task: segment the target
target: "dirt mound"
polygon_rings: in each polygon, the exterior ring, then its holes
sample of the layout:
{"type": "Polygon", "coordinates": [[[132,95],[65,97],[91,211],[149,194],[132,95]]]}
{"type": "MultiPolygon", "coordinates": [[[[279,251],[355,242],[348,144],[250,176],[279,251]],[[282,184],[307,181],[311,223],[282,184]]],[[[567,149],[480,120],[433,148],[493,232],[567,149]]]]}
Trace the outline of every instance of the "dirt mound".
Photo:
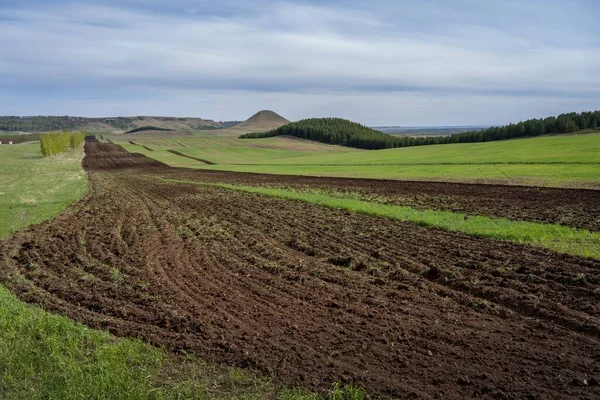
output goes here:
{"type": "Polygon", "coordinates": [[[242,128],[246,130],[262,131],[266,131],[274,129],[291,122],[274,112],[269,110],[264,110],[257,113],[251,117],[247,120],[236,126],[235,128],[242,128]]]}
{"type": "Polygon", "coordinates": [[[184,350],[213,361],[275,373],[284,383],[325,390],[333,381],[356,382],[375,394],[410,398],[566,398],[599,398],[600,388],[589,383],[600,374],[600,263],[523,246],[314,206],[204,186],[172,183],[160,180],[168,171],[112,145],[86,144],[86,166],[91,166],[89,195],[53,220],[23,231],[0,243],[0,280],[24,300],[42,304],[47,309],[119,335],[144,338],[175,351],[184,350]]]}

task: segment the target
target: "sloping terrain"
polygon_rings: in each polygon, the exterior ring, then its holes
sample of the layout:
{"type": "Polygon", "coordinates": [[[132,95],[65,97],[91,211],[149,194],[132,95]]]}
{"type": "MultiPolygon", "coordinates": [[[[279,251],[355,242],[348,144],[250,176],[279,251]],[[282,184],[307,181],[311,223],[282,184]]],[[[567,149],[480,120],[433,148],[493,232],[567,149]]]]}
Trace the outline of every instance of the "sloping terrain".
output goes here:
{"type": "Polygon", "coordinates": [[[270,110],[262,110],[255,114],[251,117],[245,121],[235,126],[234,128],[247,130],[264,131],[274,129],[287,124],[291,122],[274,112],[270,110]]]}
{"type": "Polygon", "coordinates": [[[139,146],[133,147],[129,137],[111,137],[112,140],[132,152],[153,153],[150,157],[166,163],[172,166],[193,166],[200,163],[188,162],[172,156],[173,151],[204,160],[209,161],[214,164],[237,163],[251,162],[256,159],[277,161],[283,159],[291,159],[308,155],[345,153],[358,152],[359,150],[323,144],[291,137],[280,137],[251,141],[240,140],[234,137],[216,137],[192,136],[170,137],[163,135],[163,137],[144,137],[140,139],[136,136],[135,144],[139,146]]]}
{"type": "MultiPolygon", "coordinates": [[[[600,136],[597,132],[588,134],[545,136],[533,138],[481,143],[452,144],[369,151],[322,144],[317,148],[318,143],[311,141],[316,152],[289,154],[284,157],[273,157],[263,152],[252,152],[251,148],[272,147],[273,141],[281,137],[235,141],[231,138],[217,137],[208,138],[211,142],[188,140],[185,151],[196,157],[212,161],[218,165],[208,167],[213,170],[253,172],[273,174],[407,180],[515,185],[600,189],[600,136]]],[[[181,140],[163,134],[163,141],[158,136],[147,139],[153,149],[155,143],[162,148],[179,150],[181,140]]],[[[157,159],[173,166],[184,166],[165,157],[163,152],[143,152],[146,156],[157,159]]],[[[189,163],[185,166],[193,168],[207,168],[203,163],[189,163]]]]}
{"type": "Polygon", "coordinates": [[[355,382],[380,396],[464,398],[597,398],[600,394],[597,378],[600,372],[600,263],[537,249],[314,206],[204,186],[164,182],[159,178],[194,173],[201,179],[205,172],[173,169],[139,155],[132,155],[113,145],[87,143],[85,165],[90,181],[89,195],[55,219],[15,235],[0,244],[0,279],[21,298],[93,326],[126,336],[143,337],[172,350],[192,352],[210,360],[271,372],[289,384],[324,390],[334,381],[355,382]]]}
{"type": "Polygon", "coordinates": [[[45,116],[23,117],[0,117],[0,130],[13,131],[36,132],[45,132],[66,130],[73,131],[83,131],[99,133],[114,133],[119,134],[133,129],[152,126],[163,129],[176,130],[186,130],[219,129],[224,127],[221,123],[210,120],[198,118],[159,117],[147,116],[93,118],[65,116],[45,116]]]}

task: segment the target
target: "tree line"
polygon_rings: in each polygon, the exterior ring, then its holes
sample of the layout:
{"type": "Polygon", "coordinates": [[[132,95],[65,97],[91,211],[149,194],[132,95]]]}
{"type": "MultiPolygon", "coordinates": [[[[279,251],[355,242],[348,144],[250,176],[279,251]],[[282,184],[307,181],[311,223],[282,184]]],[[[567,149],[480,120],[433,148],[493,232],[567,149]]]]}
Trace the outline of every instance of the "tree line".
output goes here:
{"type": "Polygon", "coordinates": [[[320,118],[308,119],[288,124],[268,132],[256,133],[250,133],[240,136],[240,138],[261,138],[286,135],[332,144],[367,149],[380,149],[438,144],[483,142],[537,136],[547,134],[559,134],[570,133],[586,129],[598,129],[600,125],[600,110],[590,112],[566,113],[551,117],[536,119],[531,119],[514,124],[453,134],[448,136],[426,137],[399,137],[386,134],[347,120],[338,118],[320,118]]]}
{"type": "Polygon", "coordinates": [[[0,142],[5,143],[11,142],[14,144],[27,142],[32,141],[36,141],[40,140],[40,135],[38,134],[10,134],[6,135],[0,135],[0,142]]]}
{"type": "Polygon", "coordinates": [[[473,131],[456,134],[448,137],[446,143],[480,142],[502,140],[524,137],[530,137],[548,134],[565,134],[587,129],[598,129],[600,126],[600,111],[593,111],[578,113],[574,112],[561,114],[558,116],[536,119],[531,119],[514,124],[504,126],[488,128],[480,131],[473,131]]]}
{"type": "Polygon", "coordinates": [[[125,132],[127,134],[139,132],[152,130],[153,131],[173,131],[172,129],[164,128],[153,126],[142,126],[130,130],[125,132]]]}
{"type": "Polygon", "coordinates": [[[62,116],[0,116],[0,131],[5,131],[14,132],[18,131],[27,132],[46,132],[64,130],[77,130],[82,124],[86,122],[85,118],[62,116]]]}
{"type": "Polygon", "coordinates": [[[49,133],[40,136],[40,149],[43,156],[48,157],[55,156],[69,149],[80,149],[84,142],[85,135],[82,133],[73,133],[66,132],[62,133],[49,133]]]}
{"type": "MultiPolygon", "coordinates": [[[[98,124],[107,125],[113,128],[125,131],[131,129],[135,129],[138,117],[91,118],[66,116],[0,116],[0,131],[15,132],[40,132],[94,130],[98,124]]],[[[235,125],[239,121],[226,121],[212,124],[210,120],[205,123],[192,124],[194,119],[170,117],[151,117],[166,122],[176,122],[183,121],[189,124],[189,128],[195,130],[200,130],[221,129],[235,125]]]]}

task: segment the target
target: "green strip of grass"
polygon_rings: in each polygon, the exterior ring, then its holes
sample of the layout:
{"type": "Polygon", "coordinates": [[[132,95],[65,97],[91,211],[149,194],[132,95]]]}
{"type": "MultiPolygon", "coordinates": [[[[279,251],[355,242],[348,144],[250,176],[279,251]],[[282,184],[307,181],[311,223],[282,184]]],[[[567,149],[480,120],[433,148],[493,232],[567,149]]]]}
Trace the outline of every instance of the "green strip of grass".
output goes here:
{"type": "Polygon", "coordinates": [[[300,201],[336,209],[343,209],[359,213],[409,222],[424,226],[440,228],[451,231],[461,232],[478,237],[486,237],[499,240],[526,244],[549,249],[558,252],[584,257],[600,259],[600,233],[591,232],[553,224],[544,224],[478,216],[466,216],[462,214],[444,211],[428,210],[423,211],[404,206],[387,205],[350,198],[337,197],[317,192],[310,192],[254,186],[235,185],[224,183],[208,183],[188,181],[174,181],[181,183],[190,183],[215,186],[228,189],[270,196],[288,200],[300,201]]]}

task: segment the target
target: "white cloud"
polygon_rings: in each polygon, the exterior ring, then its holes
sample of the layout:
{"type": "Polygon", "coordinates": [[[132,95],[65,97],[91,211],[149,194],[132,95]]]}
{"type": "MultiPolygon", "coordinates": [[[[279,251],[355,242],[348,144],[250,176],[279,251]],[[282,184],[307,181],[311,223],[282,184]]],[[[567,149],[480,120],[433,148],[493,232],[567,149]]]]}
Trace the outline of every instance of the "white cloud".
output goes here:
{"type": "MultiPolygon", "coordinates": [[[[148,93],[189,103],[200,103],[207,98],[242,107],[245,103],[236,97],[240,90],[254,91],[254,98],[279,99],[272,108],[303,107],[290,111],[290,118],[306,114],[312,101],[327,109],[327,104],[347,104],[350,118],[375,102],[379,111],[388,110],[385,119],[398,118],[392,108],[419,107],[422,92],[430,105],[449,110],[467,98],[478,102],[487,97],[487,104],[525,96],[532,112],[538,109],[533,101],[549,105],[561,102],[554,97],[560,97],[564,104],[592,104],[600,98],[600,48],[579,46],[559,47],[481,23],[457,25],[450,36],[424,29],[407,32],[382,15],[367,10],[277,2],[253,13],[223,17],[193,13],[185,15],[161,14],[115,6],[101,6],[82,3],[5,10],[6,19],[0,19],[0,52],[0,86],[22,96],[48,91],[54,96],[59,95],[71,105],[92,104],[109,110],[124,94],[140,113],[148,114],[152,104],[164,104],[162,114],[178,113],[175,107],[161,100],[148,100],[148,93]],[[311,102],[294,101],[294,97],[310,98],[311,102]],[[449,98],[449,93],[454,93],[452,102],[435,100],[449,98]],[[89,98],[103,97],[102,101],[89,103],[89,98]],[[213,90],[220,94],[206,97],[213,90]]],[[[37,113],[28,108],[15,113],[37,113]]],[[[369,123],[375,116],[365,115],[369,123]]]]}

